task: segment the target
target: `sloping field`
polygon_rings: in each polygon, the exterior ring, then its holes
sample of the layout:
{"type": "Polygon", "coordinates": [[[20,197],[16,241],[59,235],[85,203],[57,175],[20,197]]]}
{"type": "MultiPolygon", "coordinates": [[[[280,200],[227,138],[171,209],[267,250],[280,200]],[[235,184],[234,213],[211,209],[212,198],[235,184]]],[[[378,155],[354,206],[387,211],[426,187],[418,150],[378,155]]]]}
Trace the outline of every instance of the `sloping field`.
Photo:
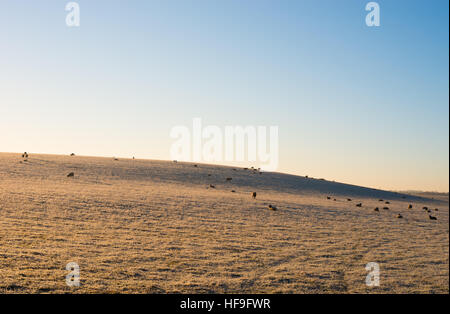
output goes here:
{"type": "Polygon", "coordinates": [[[415,196],[278,173],[265,173],[237,168],[158,161],[69,156],[31,155],[27,162],[17,154],[1,153],[0,158],[0,293],[309,293],[449,293],[449,221],[448,194],[415,196]],[[73,287],[66,286],[66,265],[75,261],[80,267],[81,286],[73,287]],[[380,265],[380,287],[368,287],[365,282],[368,271],[364,268],[371,261],[380,265]],[[427,206],[432,213],[425,212],[422,206],[427,206]],[[66,177],[69,172],[74,172],[74,178],[66,177]],[[275,206],[278,210],[269,210],[268,205],[275,206]],[[252,192],[257,192],[256,200],[252,198],[252,192]],[[438,219],[430,220],[429,215],[438,219]]]}

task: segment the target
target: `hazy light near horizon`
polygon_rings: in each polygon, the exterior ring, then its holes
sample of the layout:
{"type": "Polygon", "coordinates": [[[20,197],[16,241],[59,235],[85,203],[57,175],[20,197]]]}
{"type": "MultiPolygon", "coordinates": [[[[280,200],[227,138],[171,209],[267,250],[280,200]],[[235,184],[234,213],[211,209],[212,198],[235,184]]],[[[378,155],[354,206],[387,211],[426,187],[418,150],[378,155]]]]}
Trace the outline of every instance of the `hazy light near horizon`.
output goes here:
{"type": "Polygon", "coordinates": [[[366,1],[203,1],[137,1],[125,4],[120,1],[77,1],[81,9],[80,27],[66,27],[65,2],[2,1],[0,8],[0,151],[67,154],[170,159],[170,129],[178,124],[192,127],[192,119],[200,116],[205,124],[223,128],[227,125],[275,125],[279,127],[279,164],[278,171],[391,190],[428,190],[449,192],[448,2],[402,1],[379,1],[381,13],[380,27],[366,27],[366,1]]]}

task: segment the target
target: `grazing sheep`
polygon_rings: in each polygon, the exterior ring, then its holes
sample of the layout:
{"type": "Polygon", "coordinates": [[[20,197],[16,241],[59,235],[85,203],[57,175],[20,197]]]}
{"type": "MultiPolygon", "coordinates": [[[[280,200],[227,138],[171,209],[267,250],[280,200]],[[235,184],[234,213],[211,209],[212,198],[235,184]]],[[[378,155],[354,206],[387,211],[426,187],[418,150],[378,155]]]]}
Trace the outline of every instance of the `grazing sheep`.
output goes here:
{"type": "Polygon", "coordinates": [[[384,200],[383,199],[379,199],[379,202],[383,202],[384,200]]]}
{"type": "Polygon", "coordinates": [[[235,190],[231,190],[232,194],[233,193],[237,192],[235,190]]]}
{"type": "Polygon", "coordinates": [[[423,208],[424,210],[428,210],[428,207],[424,206],[423,208]]]}
{"type": "Polygon", "coordinates": [[[215,188],[215,185],[210,184],[211,189],[212,188],[215,188]]]}
{"type": "Polygon", "coordinates": [[[338,201],[335,199],[333,199],[333,201],[338,201]]]}
{"type": "Polygon", "coordinates": [[[402,218],[404,217],[400,214],[398,214],[397,218],[402,218]]]}
{"type": "Polygon", "coordinates": [[[253,192],[252,195],[253,198],[255,199],[257,195],[257,193],[255,192],[253,192]]]}
{"type": "Polygon", "coordinates": [[[226,178],[226,181],[231,181],[232,179],[233,178],[230,177],[226,178]]]}
{"type": "Polygon", "coordinates": [[[412,204],[409,204],[408,209],[412,209],[413,208],[412,204]]]}
{"type": "Polygon", "coordinates": [[[118,161],[119,159],[118,158],[114,158],[114,161],[118,161]]]}
{"type": "Polygon", "coordinates": [[[362,203],[358,203],[357,205],[356,203],[356,207],[362,207],[362,203]]]}
{"type": "Polygon", "coordinates": [[[67,176],[68,177],[74,177],[74,172],[70,172],[67,176]]]}
{"type": "Polygon", "coordinates": [[[328,196],[327,195],[327,199],[330,200],[332,198],[328,196]]]}
{"type": "Polygon", "coordinates": [[[352,199],[348,198],[347,201],[352,201],[352,199]]]}
{"type": "Polygon", "coordinates": [[[390,204],[390,202],[388,201],[386,201],[385,204],[390,204]]]}
{"type": "Polygon", "coordinates": [[[194,167],[198,167],[199,166],[195,164],[194,167]]]}
{"type": "Polygon", "coordinates": [[[439,209],[437,208],[435,208],[435,211],[439,211],[439,209]]]}
{"type": "Polygon", "coordinates": [[[379,208],[377,207],[373,209],[375,210],[373,211],[379,212],[379,208]]]}
{"type": "Polygon", "coordinates": [[[389,207],[383,207],[384,210],[389,210],[389,207]]]}
{"type": "Polygon", "coordinates": [[[70,156],[75,156],[75,154],[73,153],[71,153],[70,156]]]}
{"type": "Polygon", "coordinates": [[[268,208],[274,211],[278,210],[277,209],[277,207],[271,205],[267,206],[270,207],[268,208]]]}
{"type": "Polygon", "coordinates": [[[437,218],[433,216],[429,215],[429,219],[432,220],[437,220],[437,218]]]}

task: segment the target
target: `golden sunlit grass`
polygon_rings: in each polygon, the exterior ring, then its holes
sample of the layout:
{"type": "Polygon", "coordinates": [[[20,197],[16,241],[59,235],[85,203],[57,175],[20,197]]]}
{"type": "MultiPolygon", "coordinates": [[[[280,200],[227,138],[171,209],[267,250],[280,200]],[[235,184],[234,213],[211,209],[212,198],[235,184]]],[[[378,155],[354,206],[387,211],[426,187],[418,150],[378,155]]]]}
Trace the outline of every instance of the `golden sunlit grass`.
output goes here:
{"type": "Polygon", "coordinates": [[[272,173],[259,174],[248,170],[157,161],[39,155],[31,155],[25,163],[19,154],[0,154],[0,293],[309,293],[449,293],[449,240],[448,195],[442,200],[432,200],[415,197],[403,198],[398,194],[367,189],[325,181],[272,173]],[[65,265],[73,261],[80,265],[81,287],[67,287],[65,265]],[[381,275],[379,287],[367,287],[365,265],[370,262],[379,262],[381,275]],[[429,206],[438,220],[431,221],[422,206],[429,206]],[[379,198],[390,200],[389,210],[383,210],[379,198]],[[277,206],[277,211],[268,210],[268,205],[277,206]],[[257,191],[256,199],[252,198],[252,191],[257,191]],[[74,171],[74,178],[66,177],[74,171]],[[217,188],[206,188],[213,183],[217,188]],[[362,208],[354,206],[361,201],[362,208]],[[380,212],[373,211],[378,205],[380,212]]]}

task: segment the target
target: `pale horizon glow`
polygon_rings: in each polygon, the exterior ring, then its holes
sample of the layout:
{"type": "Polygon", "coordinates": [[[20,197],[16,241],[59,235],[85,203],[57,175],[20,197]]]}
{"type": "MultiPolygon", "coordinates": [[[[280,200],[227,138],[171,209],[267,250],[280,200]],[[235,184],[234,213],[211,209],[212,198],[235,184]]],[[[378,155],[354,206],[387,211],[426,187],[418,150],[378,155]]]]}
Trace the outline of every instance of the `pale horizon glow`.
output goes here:
{"type": "Polygon", "coordinates": [[[306,0],[186,1],[77,1],[81,9],[81,27],[69,29],[65,24],[67,1],[10,1],[0,2],[0,152],[21,152],[112,157],[170,160],[170,129],[178,124],[192,127],[192,118],[201,117],[205,125],[262,125],[279,127],[279,172],[325,179],[345,183],[389,190],[449,191],[449,62],[449,6],[448,2],[406,1],[378,1],[381,9],[381,27],[369,29],[365,24],[365,1],[306,0]]]}

